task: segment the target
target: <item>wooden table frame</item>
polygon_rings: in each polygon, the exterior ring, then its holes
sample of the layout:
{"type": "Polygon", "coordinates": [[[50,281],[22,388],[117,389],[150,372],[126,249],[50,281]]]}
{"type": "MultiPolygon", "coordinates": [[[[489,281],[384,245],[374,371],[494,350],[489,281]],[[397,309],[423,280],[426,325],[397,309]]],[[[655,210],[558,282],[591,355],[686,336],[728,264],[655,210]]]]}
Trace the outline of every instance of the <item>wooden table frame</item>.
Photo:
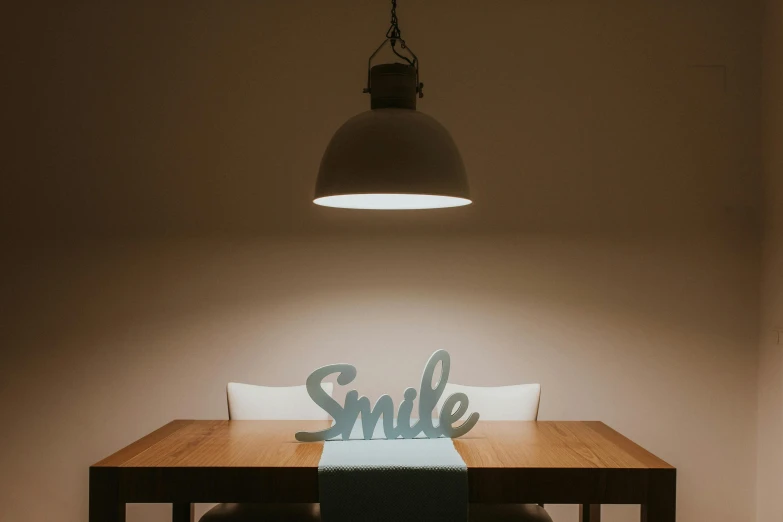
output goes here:
{"type": "MultiPolygon", "coordinates": [[[[233,502],[318,502],[318,465],[323,443],[297,443],[292,436],[297,431],[323,429],[328,424],[318,421],[192,421],[178,419],[90,467],[89,522],[124,522],[126,503],[171,503],[173,522],[191,521],[193,517],[192,503],[233,502]]],[[[474,503],[518,503],[579,504],[581,522],[600,522],[600,504],[641,504],[641,522],[674,522],[676,503],[676,469],[600,422],[548,422],[481,421],[466,437],[453,441],[468,468],[469,500],[474,503]]]]}

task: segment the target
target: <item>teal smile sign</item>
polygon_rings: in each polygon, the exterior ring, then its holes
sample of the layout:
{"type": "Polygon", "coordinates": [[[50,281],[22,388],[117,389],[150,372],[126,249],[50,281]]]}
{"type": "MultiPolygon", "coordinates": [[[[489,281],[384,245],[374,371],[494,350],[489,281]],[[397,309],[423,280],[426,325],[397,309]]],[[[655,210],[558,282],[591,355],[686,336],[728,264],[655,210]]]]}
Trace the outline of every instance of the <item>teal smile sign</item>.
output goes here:
{"type": "Polygon", "coordinates": [[[322,389],[321,384],[324,379],[333,374],[337,374],[337,384],[344,386],[349,384],[358,376],[356,367],[349,364],[334,364],[325,366],[312,372],[306,382],[307,391],[312,400],[335,420],[330,428],[315,432],[298,432],[295,436],[297,440],[304,442],[322,441],[339,437],[345,440],[349,438],[356,422],[361,414],[363,439],[371,439],[381,417],[385,439],[412,438],[422,434],[427,438],[447,437],[456,439],[471,430],[479,419],[479,413],[473,412],[460,426],[453,426],[468,410],[469,400],[466,394],[458,392],[447,397],[437,417],[438,423],[434,424],[432,414],[445,389],[450,369],[450,356],[446,350],[437,350],[430,358],[424,368],[419,391],[409,387],[404,392],[404,399],[399,406],[395,423],[395,408],[392,398],[386,394],[382,395],[373,407],[366,396],[360,396],[357,390],[351,390],[346,395],[343,406],[322,389]],[[415,399],[419,396],[418,419],[413,423],[411,417],[415,399]],[[436,367],[441,362],[441,374],[437,385],[433,387],[432,382],[436,367]]]}

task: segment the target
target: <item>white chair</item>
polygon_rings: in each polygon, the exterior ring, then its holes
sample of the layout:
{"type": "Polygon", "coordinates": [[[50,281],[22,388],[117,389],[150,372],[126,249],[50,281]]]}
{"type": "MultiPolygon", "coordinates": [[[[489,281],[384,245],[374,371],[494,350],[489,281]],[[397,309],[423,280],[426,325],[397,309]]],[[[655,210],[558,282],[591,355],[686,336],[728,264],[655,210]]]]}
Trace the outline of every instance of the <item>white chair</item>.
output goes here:
{"type": "MultiPolygon", "coordinates": [[[[329,420],[328,415],[311,400],[304,385],[287,387],[271,387],[234,383],[228,383],[227,388],[229,420],[329,420]]],[[[320,521],[320,504],[248,504],[224,503],[216,506],[206,512],[199,522],[313,522],[320,521]]],[[[333,383],[323,383],[322,387],[331,397],[333,390],[333,383]]]]}
{"type": "MultiPolygon", "coordinates": [[[[305,385],[284,387],[272,387],[235,383],[228,383],[227,388],[228,411],[230,420],[329,420],[328,414],[313,401],[307,392],[305,385]]],[[[331,397],[333,390],[333,383],[322,383],[322,387],[331,397]]]]}
{"type": "Polygon", "coordinates": [[[469,386],[447,383],[444,392],[438,402],[438,412],[449,395],[459,392],[465,393],[469,398],[469,410],[463,415],[464,419],[472,412],[480,412],[480,420],[507,421],[533,421],[537,420],[540,401],[541,384],[526,384],[492,387],[469,386]]]}
{"type": "MultiPolygon", "coordinates": [[[[540,384],[528,384],[494,387],[476,387],[447,383],[438,405],[438,412],[449,395],[458,392],[465,393],[469,398],[469,408],[462,418],[466,417],[472,412],[480,412],[480,420],[489,421],[514,420],[519,421],[537,421],[540,399],[540,384]]],[[[553,522],[543,506],[535,504],[471,504],[469,508],[469,522],[553,522]]]]}

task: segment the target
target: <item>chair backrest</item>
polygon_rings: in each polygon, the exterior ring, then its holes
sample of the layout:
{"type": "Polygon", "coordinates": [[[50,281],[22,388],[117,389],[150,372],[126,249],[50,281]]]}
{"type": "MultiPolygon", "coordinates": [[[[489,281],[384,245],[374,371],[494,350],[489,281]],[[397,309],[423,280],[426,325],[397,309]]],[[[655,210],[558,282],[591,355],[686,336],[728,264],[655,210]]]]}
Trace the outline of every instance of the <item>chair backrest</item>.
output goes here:
{"type": "MultiPolygon", "coordinates": [[[[305,385],[285,387],[272,387],[234,383],[228,383],[227,388],[227,394],[229,414],[229,419],[234,420],[329,420],[328,414],[311,400],[305,385]]],[[[322,383],[322,387],[331,397],[333,390],[333,383],[322,383]]]]}
{"type": "Polygon", "coordinates": [[[448,396],[456,392],[465,393],[469,399],[469,408],[462,418],[466,418],[471,412],[479,412],[481,420],[509,420],[530,421],[537,420],[540,400],[540,384],[527,384],[493,387],[466,386],[457,384],[447,383],[444,392],[437,405],[438,412],[448,396]]]}

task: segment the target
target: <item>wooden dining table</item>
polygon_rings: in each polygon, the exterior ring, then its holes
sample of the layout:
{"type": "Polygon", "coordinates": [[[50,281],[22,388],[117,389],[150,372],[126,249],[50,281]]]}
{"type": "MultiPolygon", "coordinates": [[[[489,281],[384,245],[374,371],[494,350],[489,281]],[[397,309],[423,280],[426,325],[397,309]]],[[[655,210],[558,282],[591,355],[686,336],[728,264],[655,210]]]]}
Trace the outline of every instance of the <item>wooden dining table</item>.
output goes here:
{"type": "MultiPolygon", "coordinates": [[[[315,431],[329,427],[329,421],[209,421],[175,420],[90,467],[89,482],[89,522],[124,522],[126,503],[171,503],[173,522],[192,521],[194,503],[242,502],[253,503],[315,503],[319,501],[318,467],[324,443],[300,443],[293,438],[296,431],[315,431]]],[[[466,436],[454,440],[454,446],[466,464],[470,503],[528,503],[579,504],[581,522],[599,522],[601,504],[641,504],[641,522],[671,522],[675,520],[676,494],[676,469],[601,422],[581,421],[481,421],[466,436]]]]}

